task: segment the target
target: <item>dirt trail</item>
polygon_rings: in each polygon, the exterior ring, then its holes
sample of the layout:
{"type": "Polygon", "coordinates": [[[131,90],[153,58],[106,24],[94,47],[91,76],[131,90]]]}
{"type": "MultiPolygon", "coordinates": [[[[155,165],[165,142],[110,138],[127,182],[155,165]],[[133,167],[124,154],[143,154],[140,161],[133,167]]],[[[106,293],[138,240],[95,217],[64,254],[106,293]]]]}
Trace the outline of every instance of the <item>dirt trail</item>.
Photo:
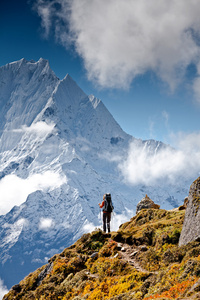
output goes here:
{"type": "Polygon", "coordinates": [[[146,273],[152,273],[147,270],[143,268],[142,267],[136,259],[136,256],[139,251],[147,251],[147,247],[145,246],[133,247],[127,244],[124,244],[118,243],[119,252],[122,258],[123,259],[129,263],[131,265],[138,271],[146,273]]]}

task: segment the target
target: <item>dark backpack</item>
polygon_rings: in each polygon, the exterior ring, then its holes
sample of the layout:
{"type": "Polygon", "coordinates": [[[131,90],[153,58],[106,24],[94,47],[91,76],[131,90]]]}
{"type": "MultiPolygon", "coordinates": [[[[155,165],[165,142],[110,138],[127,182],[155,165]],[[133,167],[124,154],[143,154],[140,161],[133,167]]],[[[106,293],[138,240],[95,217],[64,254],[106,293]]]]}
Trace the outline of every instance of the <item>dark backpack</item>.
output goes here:
{"type": "Polygon", "coordinates": [[[104,206],[103,211],[108,212],[112,212],[114,208],[112,202],[111,198],[111,194],[106,194],[106,196],[104,200],[104,206]]]}

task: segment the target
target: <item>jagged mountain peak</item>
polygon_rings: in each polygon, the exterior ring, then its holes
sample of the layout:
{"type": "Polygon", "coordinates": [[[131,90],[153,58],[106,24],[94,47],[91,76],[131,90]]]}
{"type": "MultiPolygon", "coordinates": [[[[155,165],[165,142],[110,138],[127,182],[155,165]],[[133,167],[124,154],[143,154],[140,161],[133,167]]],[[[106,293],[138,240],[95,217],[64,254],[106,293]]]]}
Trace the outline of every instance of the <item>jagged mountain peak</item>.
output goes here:
{"type": "MultiPolygon", "coordinates": [[[[103,193],[110,191],[113,197],[116,215],[115,227],[119,225],[120,220],[125,218],[135,209],[137,200],[148,194],[157,202],[157,198],[163,201],[169,197],[169,189],[163,192],[162,187],[157,188],[141,186],[132,187],[125,184],[122,179],[119,165],[128,155],[130,141],[135,140],[131,136],[125,133],[101,101],[93,96],[87,96],[68,74],[63,80],[59,80],[49,66],[48,61],[41,59],[37,62],[23,59],[0,68],[0,178],[7,189],[4,201],[9,201],[9,206],[0,217],[0,258],[3,263],[0,267],[0,278],[4,279],[7,287],[35,268],[42,265],[48,257],[70,245],[89,229],[101,224],[98,204],[102,199],[103,193]],[[14,196],[9,194],[11,183],[15,183],[14,196]],[[11,209],[15,204],[15,209],[11,209]]],[[[151,151],[158,151],[157,143],[151,142],[151,151]]],[[[177,194],[179,200],[184,192],[177,194]]],[[[176,198],[176,190],[173,191],[176,198]]]]}
{"type": "Polygon", "coordinates": [[[56,98],[60,100],[62,97],[69,105],[78,104],[82,101],[82,100],[87,98],[87,96],[83,91],[77,84],[69,74],[67,74],[64,78],[64,79],[60,81],[59,85],[56,91],[57,95],[57,97],[56,98]]]}
{"type": "Polygon", "coordinates": [[[29,89],[32,93],[34,88],[38,87],[38,85],[49,86],[53,85],[53,88],[55,88],[55,82],[57,85],[58,79],[55,74],[51,69],[47,60],[41,59],[37,62],[33,61],[28,61],[23,58],[23,59],[6,65],[0,68],[0,91],[1,89],[0,104],[2,104],[10,100],[10,98],[16,95],[19,99],[20,96],[28,96],[29,89]],[[18,89],[22,89],[21,93],[18,89]]]}
{"type": "Polygon", "coordinates": [[[16,76],[16,72],[18,72],[21,68],[21,71],[28,71],[28,70],[33,72],[37,70],[35,69],[39,69],[41,71],[45,70],[45,72],[49,72],[53,73],[53,72],[50,68],[49,61],[45,59],[41,58],[36,62],[37,61],[31,60],[29,61],[24,58],[21,59],[7,64],[6,65],[1,67],[0,70],[3,69],[4,73],[7,70],[11,70],[16,76]]]}

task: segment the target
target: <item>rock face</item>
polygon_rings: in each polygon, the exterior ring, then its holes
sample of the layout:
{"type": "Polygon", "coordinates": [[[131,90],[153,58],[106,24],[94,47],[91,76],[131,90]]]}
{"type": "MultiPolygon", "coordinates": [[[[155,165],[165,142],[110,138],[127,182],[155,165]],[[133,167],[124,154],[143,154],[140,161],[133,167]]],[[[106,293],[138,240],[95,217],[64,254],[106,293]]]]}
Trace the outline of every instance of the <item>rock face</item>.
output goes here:
{"type": "Polygon", "coordinates": [[[185,217],[181,234],[179,242],[179,246],[184,245],[199,238],[200,238],[200,177],[198,177],[192,184],[190,188],[188,199],[188,202],[186,210],[185,217]]]}
{"type": "Polygon", "coordinates": [[[141,209],[146,209],[150,208],[159,209],[160,207],[160,205],[156,204],[146,195],[137,205],[136,211],[136,215],[141,209]]]}

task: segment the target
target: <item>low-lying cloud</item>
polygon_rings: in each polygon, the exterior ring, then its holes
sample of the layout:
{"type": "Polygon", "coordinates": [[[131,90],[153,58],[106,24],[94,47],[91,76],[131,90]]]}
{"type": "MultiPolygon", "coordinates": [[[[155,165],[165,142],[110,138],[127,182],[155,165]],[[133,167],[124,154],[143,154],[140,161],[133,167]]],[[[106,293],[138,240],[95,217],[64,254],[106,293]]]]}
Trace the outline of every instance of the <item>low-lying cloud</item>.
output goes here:
{"type": "Polygon", "coordinates": [[[198,176],[200,169],[200,133],[187,134],[189,135],[182,134],[172,136],[176,149],[169,147],[162,147],[157,151],[152,152],[147,143],[144,144],[141,140],[133,141],[130,145],[127,157],[124,161],[119,164],[119,168],[126,182],[135,185],[139,184],[152,185],[157,185],[160,181],[165,180],[166,182],[173,183],[182,178],[189,179],[198,176]]]}
{"type": "MultiPolygon", "coordinates": [[[[52,30],[55,35],[56,41],[60,43],[67,49],[72,45],[78,54],[83,60],[88,76],[89,80],[93,81],[102,87],[117,88],[127,88],[136,77],[150,70],[154,71],[162,80],[168,84],[171,90],[174,90],[184,77],[187,69],[190,64],[196,65],[198,71],[198,66],[200,62],[200,45],[198,41],[200,29],[200,6],[198,0],[189,1],[147,0],[72,0],[37,0],[35,7],[42,21],[42,26],[45,31],[46,38],[52,30]]],[[[195,78],[194,85],[195,92],[199,95],[199,90],[195,78]]]]}
{"type": "Polygon", "coordinates": [[[0,180],[0,193],[1,197],[0,208],[0,215],[5,214],[11,210],[13,206],[20,205],[25,202],[29,194],[36,191],[36,190],[40,190],[45,191],[52,190],[60,186],[66,182],[66,177],[63,177],[59,174],[51,171],[47,171],[40,174],[36,174],[30,175],[27,179],[23,179],[15,175],[8,175],[4,177],[4,178],[0,180]]]}
{"type": "Polygon", "coordinates": [[[7,288],[4,284],[3,280],[0,278],[0,299],[3,299],[3,296],[8,293],[8,289],[7,288]]]}
{"type": "Polygon", "coordinates": [[[133,217],[134,213],[132,210],[125,209],[127,210],[125,211],[121,214],[112,213],[111,222],[111,230],[117,231],[118,230],[120,225],[123,224],[128,221],[133,217]]]}
{"type": "Polygon", "coordinates": [[[83,226],[83,232],[86,233],[94,231],[96,227],[93,223],[88,221],[87,219],[86,222],[83,226]]]}
{"type": "Polygon", "coordinates": [[[45,123],[47,122],[40,121],[39,122],[33,123],[29,127],[25,125],[24,125],[19,129],[15,129],[14,132],[31,133],[33,133],[40,136],[45,136],[52,132],[54,130],[55,124],[53,122],[49,124],[45,123]]]}
{"type": "Polygon", "coordinates": [[[50,218],[41,218],[40,221],[39,226],[39,230],[42,230],[47,231],[54,226],[54,223],[52,219],[50,218]]]}

